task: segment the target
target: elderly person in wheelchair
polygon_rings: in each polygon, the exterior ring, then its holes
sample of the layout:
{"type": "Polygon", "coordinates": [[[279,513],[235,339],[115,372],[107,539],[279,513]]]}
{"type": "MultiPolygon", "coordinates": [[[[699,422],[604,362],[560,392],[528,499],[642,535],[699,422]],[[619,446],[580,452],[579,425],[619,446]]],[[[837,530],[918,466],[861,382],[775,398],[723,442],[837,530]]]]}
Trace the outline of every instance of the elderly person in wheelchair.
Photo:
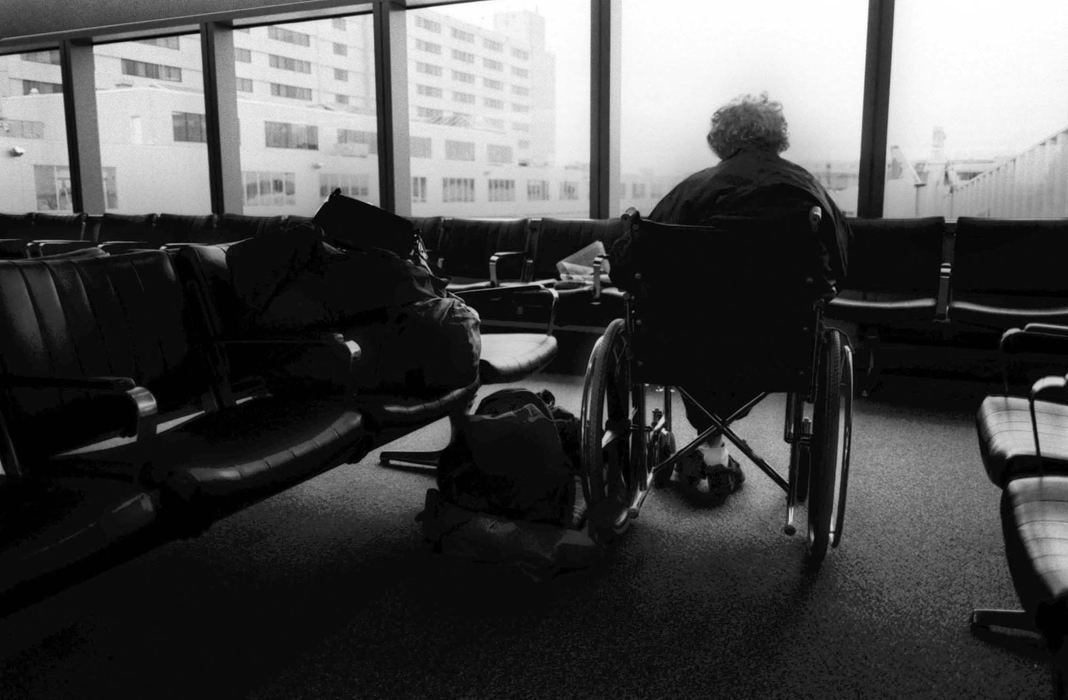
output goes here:
{"type": "Polygon", "coordinates": [[[848,462],[852,385],[851,354],[846,336],[822,325],[822,306],[845,273],[849,229],[842,214],[819,182],[804,169],[779,157],[789,142],[780,104],[746,95],[715,111],[707,141],[722,162],[682,180],[645,218],[632,209],[624,215],[627,233],[610,252],[611,280],[626,292],[626,317],[610,324],[591,355],[583,398],[584,483],[593,525],[603,534],[621,532],[637,514],[650,483],[665,484],[676,467],[692,480],[707,476],[711,493],[723,496],[737,489],[745,478],[737,461],[727,453],[725,437],[788,493],[786,531],[793,534],[796,508],[808,507],[808,554],[816,562],[840,539],[848,462]],[[787,393],[784,439],[792,446],[787,479],[782,477],[729,427],[773,391],[787,393]],[[670,429],[672,388],[678,390],[698,439],[674,453],[670,429]],[[664,385],[664,406],[645,423],[645,386],[664,385]]]}

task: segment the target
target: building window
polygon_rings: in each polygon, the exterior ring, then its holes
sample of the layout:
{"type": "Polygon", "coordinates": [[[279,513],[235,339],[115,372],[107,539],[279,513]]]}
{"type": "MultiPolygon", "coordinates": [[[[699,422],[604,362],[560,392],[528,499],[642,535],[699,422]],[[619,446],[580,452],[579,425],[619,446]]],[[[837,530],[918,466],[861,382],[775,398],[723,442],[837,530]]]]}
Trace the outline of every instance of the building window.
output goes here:
{"type": "Polygon", "coordinates": [[[66,166],[40,165],[34,165],[34,176],[37,210],[42,211],[72,210],[70,169],[66,166]]]}
{"type": "Polygon", "coordinates": [[[529,69],[521,68],[513,66],[511,70],[512,75],[523,78],[529,78],[529,69]]]}
{"type": "Polygon", "coordinates": [[[453,59],[463,62],[468,63],[473,63],[475,58],[473,53],[461,51],[456,49],[452,49],[451,54],[453,59]]]}
{"type": "Polygon", "coordinates": [[[516,85],[512,85],[511,90],[512,94],[523,96],[529,96],[530,92],[529,88],[522,86],[516,85]]]}
{"type": "Polygon", "coordinates": [[[344,18],[332,18],[332,24],[333,28],[343,31],[345,31],[347,27],[346,22],[344,18]]]}
{"type": "Polygon", "coordinates": [[[56,65],[60,65],[60,53],[57,48],[52,50],[46,50],[21,54],[20,58],[24,61],[56,65]]]}
{"type": "Polygon", "coordinates": [[[442,76],[442,67],[432,64],[421,62],[416,62],[416,69],[417,72],[435,76],[442,76]]]}
{"type": "Polygon", "coordinates": [[[62,84],[29,80],[22,80],[23,95],[38,94],[62,93],[62,84]]]}
{"type": "Polygon", "coordinates": [[[563,181],[560,183],[559,196],[559,200],[576,200],[579,198],[578,193],[578,183],[570,181],[563,181]]]}
{"type": "Polygon", "coordinates": [[[475,142],[445,140],[446,155],[445,156],[447,160],[475,161],[475,142]]]}
{"type": "Polygon", "coordinates": [[[181,68],[177,67],[143,62],[126,59],[121,59],[122,74],[176,82],[182,82],[182,73],[181,68]]]}
{"type": "Polygon", "coordinates": [[[416,111],[417,119],[436,123],[440,123],[444,119],[444,114],[442,110],[417,106],[416,111]]]}
{"type": "Polygon", "coordinates": [[[416,158],[431,158],[432,154],[431,137],[418,137],[412,136],[410,140],[411,157],[416,158]]]}
{"type": "Polygon", "coordinates": [[[310,46],[310,35],[275,26],[268,26],[268,38],[302,46],[310,46]]]}
{"type": "Polygon", "coordinates": [[[348,55],[348,49],[347,45],[340,43],[335,42],[332,46],[333,48],[333,52],[335,55],[346,56],[348,55]]]}
{"type": "Polygon", "coordinates": [[[452,78],[458,82],[469,83],[473,84],[475,82],[475,78],[474,74],[469,73],[460,71],[452,70],[452,78]]]}
{"type": "Polygon", "coordinates": [[[456,39],[464,42],[473,43],[475,38],[474,34],[454,27],[451,27],[451,36],[456,39]]]}
{"type": "Polygon", "coordinates": [[[644,198],[646,195],[646,187],[645,183],[632,183],[631,192],[631,196],[634,198],[644,198]]]}
{"type": "Polygon", "coordinates": [[[248,171],[242,173],[245,190],[245,206],[280,206],[296,204],[295,191],[295,172],[272,172],[248,171]]]}
{"type": "Polygon", "coordinates": [[[167,37],[162,37],[138,40],[138,43],[153,45],[164,48],[175,50],[180,50],[180,40],[178,36],[171,36],[167,37]]]}
{"type": "Polygon", "coordinates": [[[475,202],[474,192],[475,182],[473,178],[443,178],[443,202],[475,202]]]}
{"type": "Polygon", "coordinates": [[[253,93],[253,82],[251,79],[238,77],[236,79],[236,87],[237,91],[242,92],[253,93]]]}
{"type": "Polygon", "coordinates": [[[487,159],[489,163],[496,164],[504,164],[513,162],[513,149],[509,146],[488,144],[487,147],[487,159]]]}
{"type": "Polygon", "coordinates": [[[272,96],[311,101],[312,99],[312,89],[284,84],[272,83],[270,85],[272,96]]]}
{"type": "Polygon", "coordinates": [[[318,150],[318,127],[314,125],[306,125],[267,121],[265,125],[265,142],[267,147],[313,150],[318,150]]]}
{"type": "Polygon", "coordinates": [[[430,32],[439,33],[441,32],[441,23],[419,16],[415,16],[415,25],[420,28],[425,29],[430,32]]]}
{"type": "Polygon", "coordinates": [[[548,182],[544,180],[527,180],[527,199],[530,201],[545,201],[549,199],[549,193],[548,182]]]}
{"type": "Polygon", "coordinates": [[[511,106],[512,112],[521,113],[526,113],[530,111],[530,106],[525,104],[521,104],[513,103],[511,106]]]}
{"type": "Polygon", "coordinates": [[[311,72],[311,62],[278,55],[269,54],[269,67],[296,72],[310,74],[311,72]]]}
{"type": "Polygon", "coordinates": [[[342,105],[349,105],[350,99],[348,95],[342,94],[335,94],[335,103],[342,105]]]}
{"type": "Polygon", "coordinates": [[[320,183],[320,196],[326,198],[335,190],[340,189],[342,195],[358,198],[365,198],[369,196],[370,190],[368,174],[346,173],[341,174],[327,173],[320,173],[319,179],[320,183]]]}
{"type": "Polygon", "coordinates": [[[500,81],[487,78],[483,77],[483,83],[484,87],[496,90],[503,90],[503,83],[500,81]]]}
{"type": "Polygon", "coordinates": [[[334,68],[333,71],[335,80],[344,82],[349,80],[349,71],[344,69],[334,68]]]}
{"type": "Polygon", "coordinates": [[[492,70],[503,71],[504,65],[502,62],[487,58],[483,58],[483,65],[484,67],[492,70]]]}
{"type": "Polygon", "coordinates": [[[340,144],[363,144],[367,146],[367,153],[373,155],[377,155],[378,151],[378,144],[376,132],[339,128],[337,131],[337,142],[340,144]]]}
{"type": "Polygon", "coordinates": [[[427,203],[427,177],[412,177],[412,183],[411,194],[413,203],[427,203]]]}
{"type": "Polygon", "coordinates": [[[515,58],[523,60],[529,60],[529,53],[528,51],[516,48],[512,48],[511,55],[515,58]]]}
{"type": "Polygon", "coordinates": [[[474,104],[475,100],[475,95],[470,93],[458,92],[453,92],[452,97],[453,101],[470,104],[474,104]]]}
{"type": "Polygon", "coordinates": [[[500,131],[503,131],[505,128],[505,122],[503,119],[495,118],[489,118],[487,117],[483,119],[484,125],[488,128],[500,131]]]}
{"type": "Polygon", "coordinates": [[[0,136],[6,136],[10,138],[27,139],[44,139],[44,122],[20,120],[4,120],[0,119],[0,136]]]}
{"type": "Polygon", "coordinates": [[[182,112],[172,112],[173,134],[174,142],[196,142],[201,143],[206,142],[205,114],[182,112]]]}
{"type": "Polygon", "coordinates": [[[441,54],[442,45],[435,43],[419,39],[416,39],[415,43],[417,49],[423,51],[434,54],[441,54]]]}
{"type": "Polygon", "coordinates": [[[483,102],[486,107],[493,109],[504,109],[504,104],[502,100],[490,98],[483,98],[483,102]]]}
{"type": "Polygon", "coordinates": [[[113,210],[118,208],[116,169],[115,167],[103,167],[102,172],[105,195],[105,209],[113,210]]]}
{"type": "Polygon", "coordinates": [[[530,130],[529,124],[524,123],[512,122],[511,126],[512,130],[519,132],[529,132],[530,130]]]}
{"type": "Polygon", "coordinates": [[[516,195],[515,181],[508,179],[490,179],[488,182],[488,200],[492,202],[507,201],[515,201],[516,195]]]}
{"type": "Polygon", "coordinates": [[[418,84],[416,87],[417,94],[421,96],[432,97],[438,98],[442,96],[443,92],[441,88],[425,85],[418,84]]]}
{"type": "Polygon", "coordinates": [[[245,48],[235,47],[235,62],[251,63],[251,51],[245,48]]]}
{"type": "Polygon", "coordinates": [[[530,148],[530,140],[519,140],[517,143],[518,149],[525,150],[530,148]]]}
{"type": "Polygon", "coordinates": [[[503,43],[498,41],[492,40],[484,37],[483,42],[483,47],[490,50],[499,52],[503,50],[503,43]]]}

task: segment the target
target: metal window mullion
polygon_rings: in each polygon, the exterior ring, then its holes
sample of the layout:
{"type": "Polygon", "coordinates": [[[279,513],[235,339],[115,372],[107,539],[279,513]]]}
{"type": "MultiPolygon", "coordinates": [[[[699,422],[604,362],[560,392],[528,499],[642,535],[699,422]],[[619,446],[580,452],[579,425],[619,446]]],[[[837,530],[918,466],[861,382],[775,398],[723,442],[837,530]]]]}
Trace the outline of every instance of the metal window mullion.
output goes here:
{"type": "Polygon", "coordinates": [[[89,41],[64,40],[60,45],[60,61],[62,78],[73,211],[91,214],[102,214],[105,210],[106,202],[101,159],[95,87],[95,69],[93,47],[89,41]]]}
{"type": "Polygon", "coordinates": [[[894,0],[869,0],[868,30],[863,98],[862,135],[858,189],[857,215],[862,218],[882,217],[885,188],[888,118],[894,14],[894,0]]]}
{"type": "Polygon", "coordinates": [[[373,9],[376,106],[378,130],[378,160],[380,207],[401,215],[411,215],[411,192],[408,100],[407,91],[408,68],[407,64],[406,13],[403,2],[396,0],[378,0],[373,9]]]}
{"type": "Polygon", "coordinates": [[[200,26],[204,91],[206,141],[208,156],[208,173],[212,212],[216,214],[230,213],[243,214],[244,192],[241,170],[235,58],[232,27],[222,23],[205,23],[200,26]]]}
{"type": "Polygon", "coordinates": [[[591,70],[590,193],[590,218],[610,218],[618,215],[620,206],[620,114],[621,0],[591,0],[591,70]]]}

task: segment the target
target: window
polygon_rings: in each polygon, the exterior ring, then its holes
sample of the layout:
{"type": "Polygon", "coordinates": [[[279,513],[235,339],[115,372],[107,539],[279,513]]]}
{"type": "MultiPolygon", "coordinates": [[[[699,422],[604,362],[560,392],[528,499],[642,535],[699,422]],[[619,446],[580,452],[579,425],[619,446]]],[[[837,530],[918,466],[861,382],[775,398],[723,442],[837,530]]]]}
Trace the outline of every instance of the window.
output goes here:
{"type": "Polygon", "coordinates": [[[487,147],[487,161],[492,164],[504,164],[513,162],[513,149],[509,146],[488,144],[487,147]]]}
{"type": "Polygon", "coordinates": [[[516,197],[516,193],[515,180],[497,179],[488,179],[488,200],[492,202],[499,201],[515,201],[516,197]]]}
{"type": "Polygon", "coordinates": [[[416,62],[416,69],[417,72],[435,76],[442,76],[442,67],[435,65],[422,62],[416,62]]]}
{"type": "Polygon", "coordinates": [[[484,117],[483,122],[486,128],[502,131],[506,128],[504,119],[484,117]]]}
{"type": "Polygon", "coordinates": [[[245,48],[235,47],[235,61],[245,63],[251,63],[252,59],[250,50],[245,48]]]}
{"type": "Polygon", "coordinates": [[[117,192],[116,167],[102,167],[102,176],[105,193],[105,210],[117,210],[119,206],[117,192]]]}
{"type": "Polygon", "coordinates": [[[548,182],[544,180],[527,180],[527,199],[530,201],[545,201],[549,199],[549,195],[548,182]]]}
{"type": "Polygon", "coordinates": [[[413,203],[427,203],[427,177],[412,177],[411,195],[413,203]]]}
{"type": "Polygon", "coordinates": [[[270,54],[269,57],[269,67],[296,72],[310,74],[311,72],[311,62],[278,55],[270,54]]]}
{"type": "Polygon", "coordinates": [[[123,74],[128,75],[177,82],[182,82],[182,72],[181,68],[172,66],[136,61],[128,59],[121,59],[121,69],[123,74]]]}
{"type": "Polygon", "coordinates": [[[644,198],[646,195],[646,187],[645,183],[632,183],[631,190],[631,196],[634,198],[644,198]]]}
{"type": "Polygon", "coordinates": [[[6,120],[0,119],[0,136],[6,136],[11,138],[26,139],[44,139],[44,122],[10,119],[6,120]]]}
{"type": "Polygon", "coordinates": [[[531,57],[528,51],[517,48],[512,48],[511,55],[515,58],[522,60],[527,60],[531,57]]]}
{"type": "Polygon", "coordinates": [[[439,22],[431,20],[421,16],[415,16],[415,25],[418,27],[434,33],[440,33],[441,29],[441,25],[439,22]]]}
{"type": "Polygon", "coordinates": [[[43,211],[72,210],[70,169],[66,166],[46,165],[34,165],[34,177],[36,201],[36,210],[43,211]]]}
{"type": "Polygon", "coordinates": [[[335,18],[331,20],[331,22],[333,28],[338,30],[345,31],[347,27],[346,20],[343,18],[335,18]]]}
{"type": "Polygon", "coordinates": [[[35,94],[50,94],[62,92],[62,84],[56,83],[28,80],[22,80],[22,89],[24,95],[35,94]]]}
{"type": "Polygon", "coordinates": [[[530,92],[529,88],[522,86],[516,85],[512,85],[511,90],[512,94],[523,96],[529,96],[530,92]]]}
{"type": "Polygon", "coordinates": [[[367,146],[367,153],[373,155],[378,154],[378,144],[376,132],[339,128],[337,134],[337,142],[340,144],[363,144],[367,146]]]}
{"type": "Polygon", "coordinates": [[[483,102],[486,107],[499,110],[504,108],[504,103],[502,100],[490,98],[483,98],[483,102]]]}
{"type": "Polygon", "coordinates": [[[465,31],[455,27],[451,27],[451,36],[456,39],[462,41],[472,43],[474,42],[475,37],[473,33],[465,31]]]}
{"type": "Polygon", "coordinates": [[[512,65],[511,72],[513,76],[524,78],[529,78],[529,69],[517,67],[512,65]]]}
{"type": "Polygon", "coordinates": [[[25,53],[20,55],[22,61],[32,62],[55,65],[60,65],[60,51],[57,49],[25,53]]]}
{"type": "Polygon", "coordinates": [[[452,160],[475,161],[475,143],[471,142],[447,140],[445,142],[446,160],[452,160]]]}
{"type": "Polygon", "coordinates": [[[313,98],[311,89],[302,87],[275,83],[270,83],[270,90],[272,96],[311,101],[313,98]]]}
{"type": "Polygon", "coordinates": [[[475,101],[475,95],[470,93],[458,92],[453,92],[452,97],[453,101],[464,103],[473,104],[475,101]]]}
{"type": "Polygon", "coordinates": [[[499,41],[492,40],[488,38],[484,38],[482,43],[483,47],[492,51],[500,52],[503,51],[503,43],[499,41]]]}
{"type": "Polygon", "coordinates": [[[458,82],[469,83],[473,84],[475,81],[475,77],[473,74],[465,72],[453,70],[452,73],[452,78],[458,82]]]}
{"type": "Polygon", "coordinates": [[[421,96],[432,97],[438,98],[442,96],[443,92],[441,88],[419,84],[416,87],[417,94],[421,96]]]}
{"type": "Polygon", "coordinates": [[[269,147],[312,150],[318,150],[318,127],[314,125],[306,125],[267,121],[265,125],[265,145],[269,147]]]}
{"type": "Polygon", "coordinates": [[[237,77],[236,80],[236,87],[237,91],[242,92],[253,93],[253,81],[247,78],[237,77]]]}
{"type": "Polygon", "coordinates": [[[333,71],[335,81],[340,81],[344,82],[348,81],[349,77],[349,72],[344,69],[334,68],[333,71]]]}
{"type": "Polygon", "coordinates": [[[335,103],[342,105],[350,105],[350,96],[343,94],[335,94],[335,103]]]}
{"type": "Polygon", "coordinates": [[[513,103],[511,106],[512,112],[521,113],[526,113],[530,111],[530,107],[529,105],[513,103]]]}
{"type": "Polygon", "coordinates": [[[162,37],[138,40],[138,43],[153,45],[164,48],[175,50],[180,50],[180,40],[178,36],[172,36],[168,37],[162,37]]]}
{"type": "Polygon", "coordinates": [[[295,172],[266,172],[255,171],[242,173],[245,189],[245,206],[279,206],[296,204],[295,172]]]}
{"type": "Polygon", "coordinates": [[[529,124],[517,122],[512,122],[511,125],[512,130],[519,132],[529,132],[530,128],[529,124]]]}
{"type": "Polygon", "coordinates": [[[206,142],[205,114],[182,112],[172,112],[173,134],[174,142],[206,142]]]}
{"type": "Polygon", "coordinates": [[[338,43],[334,42],[332,45],[333,54],[341,56],[348,56],[348,46],[342,43],[338,43]]]}
{"type": "Polygon", "coordinates": [[[444,116],[443,110],[417,106],[416,110],[417,118],[424,121],[439,122],[443,120],[444,116]]]}
{"type": "Polygon", "coordinates": [[[530,148],[530,140],[519,140],[517,143],[517,147],[521,150],[526,150],[530,148]]]}
{"type": "Polygon", "coordinates": [[[578,183],[571,181],[563,181],[560,183],[559,196],[559,200],[578,200],[578,183]]]}
{"type": "Polygon", "coordinates": [[[443,202],[471,202],[475,201],[474,190],[474,178],[449,178],[443,178],[443,202]]]}
{"type": "Polygon", "coordinates": [[[425,52],[435,54],[441,54],[442,46],[439,44],[419,39],[415,40],[416,49],[425,52]]]}
{"type": "Polygon", "coordinates": [[[335,190],[340,189],[343,195],[362,199],[368,197],[370,190],[368,174],[358,174],[346,173],[342,174],[320,173],[319,179],[320,183],[320,197],[326,198],[335,190]]]}
{"type": "Polygon", "coordinates": [[[411,136],[410,141],[411,157],[416,158],[432,158],[431,138],[427,137],[411,136]]]}
{"type": "Polygon", "coordinates": [[[483,86],[491,89],[498,90],[503,90],[503,83],[500,81],[487,78],[483,77],[483,86]]]}
{"type": "Polygon", "coordinates": [[[304,46],[310,46],[310,35],[305,33],[298,32],[272,25],[268,27],[268,38],[297,45],[304,46]]]}
{"type": "Polygon", "coordinates": [[[504,65],[502,62],[495,60],[487,58],[483,58],[483,66],[489,69],[499,71],[503,71],[504,65]]]}
{"type": "Polygon", "coordinates": [[[452,49],[451,54],[453,59],[463,62],[468,63],[473,63],[475,58],[473,53],[461,51],[456,49],[452,49]]]}

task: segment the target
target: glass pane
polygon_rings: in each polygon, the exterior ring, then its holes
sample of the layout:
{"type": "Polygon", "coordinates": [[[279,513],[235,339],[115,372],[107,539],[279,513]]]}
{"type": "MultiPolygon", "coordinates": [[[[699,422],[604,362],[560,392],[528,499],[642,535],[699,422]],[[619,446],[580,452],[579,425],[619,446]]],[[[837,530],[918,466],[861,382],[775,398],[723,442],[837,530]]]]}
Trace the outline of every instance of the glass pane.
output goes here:
{"type": "Polygon", "coordinates": [[[713,111],[739,95],[767,93],[770,99],[781,103],[789,128],[790,146],[782,156],[805,167],[822,181],[847,216],[856,211],[868,3],[851,0],[811,0],[803,3],[780,0],[753,0],[742,3],[710,3],[705,0],[628,0],[622,4],[621,212],[630,206],[647,213],[680,179],[719,162],[705,141],[713,111]]]}
{"type": "Polygon", "coordinates": [[[105,205],[107,211],[133,214],[148,213],[203,214],[211,212],[208,163],[204,119],[203,78],[199,35],[192,34],[134,41],[100,44],[94,47],[95,81],[102,168],[105,174],[105,205]]]}
{"type": "Polygon", "coordinates": [[[413,214],[482,217],[514,217],[541,216],[580,218],[589,216],[589,4],[563,0],[496,0],[408,12],[409,91],[413,214]]]}
{"type": "Polygon", "coordinates": [[[1061,0],[1020,0],[1007,9],[1004,3],[991,0],[942,0],[938,2],[901,0],[896,4],[890,103],[884,217],[941,215],[951,219],[961,216],[1032,218],[1068,216],[1068,5],[1061,0]]]}
{"type": "Polygon", "coordinates": [[[32,211],[71,211],[69,161],[58,49],[0,56],[0,137],[0,213],[24,213],[32,211]]]}
{"type": "Polygon", "coordinates": [[[379,198],[372,17],[364,15],[253,27],[233,34],[238,56],[236,67],[241,144],[241,165],[245,187],[244,212],[250,215],[292,214],[312,217],[330,191],[339,187],[343,193],[378,205],[379,198]],[[258,189],[248,183],[261,182],[258,189]]]}

